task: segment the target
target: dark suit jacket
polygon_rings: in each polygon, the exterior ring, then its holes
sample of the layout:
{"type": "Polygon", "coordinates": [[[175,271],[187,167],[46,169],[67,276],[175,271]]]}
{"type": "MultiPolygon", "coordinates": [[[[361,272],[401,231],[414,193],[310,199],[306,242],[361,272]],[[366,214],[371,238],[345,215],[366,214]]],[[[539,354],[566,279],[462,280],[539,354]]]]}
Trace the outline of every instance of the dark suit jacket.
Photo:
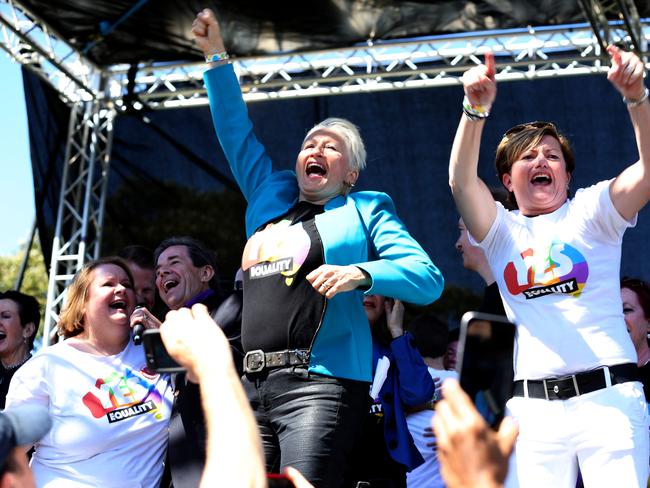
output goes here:
{"type": "MultiPolygon", "coordinates": [[[[199,386],[188,381],[184,373],[178,373],[172,379],[175,388],[173,408],[169,426],[169,436],[167,462],[169,468],[161,486],[179,488],[198,488],[205,462],[207,438],[199,386]]],[[[241,375],[243,356],[240,339],[241,333],[241,319],[242,291],[236,291],[224,299],[216,294],[209,297],[203,302],[208,308],[212,316],[222,329],[230,342],[236,368],[241,375]]]]}

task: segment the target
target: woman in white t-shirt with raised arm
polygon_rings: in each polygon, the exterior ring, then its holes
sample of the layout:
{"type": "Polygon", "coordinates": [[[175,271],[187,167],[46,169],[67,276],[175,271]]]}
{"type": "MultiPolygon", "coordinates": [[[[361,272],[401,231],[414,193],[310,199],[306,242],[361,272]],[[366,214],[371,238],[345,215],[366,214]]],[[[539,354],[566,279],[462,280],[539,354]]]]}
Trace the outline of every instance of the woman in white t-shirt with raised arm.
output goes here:
{"type": "Polygon", "coordinates": [[[485,252],[497,282],[507,314],[518,325],[514,364],[515,373],[514,396],[508,403],[508,414],[518,420],[520,431],[507,485],[574,487],[579,466],[586,486],[646,486],[648,475],[648,419],[642,387],[637,380],[636,353],[625,328],[618,285],[622,237],[626,228],[635,225],[636,215],[650,197],[650,106],[643,80],[644,63],[634,54],[610,45],[611,67],[607,77],[624,98],[636,136],[640,159],[615,178],[577,191],[574,198],[568,199],[568,188],[574,163],[569,144],[552,123],[542,122],[523,123],[506,132],[495,153],[499,179],[515,199],[519,210],[509,212],[495,202],[477,172],[481,133],[496,93],[494,56],[488,52],[485,63],[470,70],[462,77],[466,96],[450,159],[450,184],[456,204],[469,233],[485,252]]]}
{"type": "Polygon", "coordinates": [[[135,303],[131,274],[125,262],[118,258],[104,258],[87,264],[77,273],[67,293],[66,303],[58,324],[59,332],[67,339],[43,350],[27,362],[13,377],[7,397],[7,408],[19,408],[24,405],[41,405],[48,408],[53,421],[52,429],[36,446],[31,465],[38,487],[56,488],[99,487],[158,487],[163,473],[172,396],[168,375],[161,375],[148,371],[142,346],[135,346],[130,339],[129,318],[135,303]]]}

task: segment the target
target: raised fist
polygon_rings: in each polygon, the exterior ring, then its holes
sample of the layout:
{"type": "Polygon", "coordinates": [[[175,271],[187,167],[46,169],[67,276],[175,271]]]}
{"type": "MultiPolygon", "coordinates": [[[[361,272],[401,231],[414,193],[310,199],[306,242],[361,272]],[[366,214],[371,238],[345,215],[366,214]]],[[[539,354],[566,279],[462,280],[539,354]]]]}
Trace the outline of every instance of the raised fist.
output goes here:
{"type": "Polygon", "coordinates": [[[192,24],[192,32],[194,36],[195,43],[203,52],[205,56],[219,52],[223,52],[226,50],[222,38],[219,24],[213,11],[207,8],[198,13],[192,24]]]}

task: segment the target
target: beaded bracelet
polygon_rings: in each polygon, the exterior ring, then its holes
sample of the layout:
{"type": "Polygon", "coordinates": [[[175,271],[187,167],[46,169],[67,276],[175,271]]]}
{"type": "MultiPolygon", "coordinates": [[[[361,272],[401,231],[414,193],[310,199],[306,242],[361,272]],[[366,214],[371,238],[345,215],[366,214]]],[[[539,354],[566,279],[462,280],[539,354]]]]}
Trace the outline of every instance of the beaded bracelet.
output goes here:
{"type": "Polygon", "coordinates": [[[623,97],[623,102],[629,107],[636,107],[640,105],[647,99],[650,94],[650,90],[646,87],[645,88],[644,93],[639,99],[635,100],[629,99],[625,97],[623,97]]]}
{"type": "Polygon", "coordinates": [[[463,111],[467,117],[471,120],[481,120],[487,118],[489,115],[491,106],[486,107],[482,105],[472,105],[466,95],[463,100],[463,111]]]}
{"type": "Polygon", "coordinates": [[[206,63],[213,63],[221,61],[224,61],[229,59],[229,55],[226,51],[222,51],[220,52],[216,52],[206,55],[205,60],[206,58],[206,63]]]}

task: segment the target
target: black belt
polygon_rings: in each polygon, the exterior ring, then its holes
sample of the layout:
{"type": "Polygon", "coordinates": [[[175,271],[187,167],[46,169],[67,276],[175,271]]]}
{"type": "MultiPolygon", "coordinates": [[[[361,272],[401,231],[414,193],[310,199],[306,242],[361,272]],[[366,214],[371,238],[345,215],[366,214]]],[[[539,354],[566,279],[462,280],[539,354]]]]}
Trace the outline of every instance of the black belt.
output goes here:
{"type": "Polygon", "coordinates": [[[268,368],[280,367],[298,365],[309,365],[310,353],[308,349],[294,349],[274,352],[265,352],[261,350],[254,350],[249,352],[244,356],[243,365],[243,369],[245,373],[256,373],[268,368]]]}
{"type": "Polygon", "coordinates": [[[605,366],[592,370],[562,377],[539,380],[519,380],[514,382],[513,395],[532,398],[552,400],[564,400],[601,389],[612,385],[639,380],[638,368],[636,364],[628,363],[609,367],[605,366]],[[608,375],[610,380],[609,385],[607,380],[608,375]],[[528,390],[526,395],[526,385],[528,390]]]}

